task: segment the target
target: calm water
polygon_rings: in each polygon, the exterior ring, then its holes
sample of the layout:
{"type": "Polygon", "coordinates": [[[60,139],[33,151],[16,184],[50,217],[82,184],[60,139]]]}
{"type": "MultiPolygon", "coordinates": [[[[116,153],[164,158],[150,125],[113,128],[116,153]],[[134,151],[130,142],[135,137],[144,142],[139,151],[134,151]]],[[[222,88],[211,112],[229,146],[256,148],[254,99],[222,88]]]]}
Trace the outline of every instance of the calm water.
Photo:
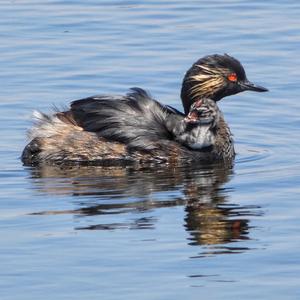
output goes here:
{"type": "Polygon", "coordinates": [[[0,300],[65,299],[228,299],[300,299],[300,154],[299,128],[300,124],[300,54],[300,1],[165,1],[27,0],[2,0],[0,4],[0,85],[1,164],[0,217],[0,300]],[[146,88],[159,100],[180,109],[179,91],[183,74],[195,60],[204,55],[226,52],[242,60],[250,80],[270,88],[269,94],[244,93],[224,99],[220,105],[235,136],[237,156],[234,168],[230,170],[217,166],[202,168],[161,168],[137,171],[129,168],[33,169],[22,166],[19,157],[26,142],[26,131],[30,125],[30,116],[33,109],[48,111],[51,105],[66,105],[72,100],[98,93],[125,93],[131,85],[146,88]]]}

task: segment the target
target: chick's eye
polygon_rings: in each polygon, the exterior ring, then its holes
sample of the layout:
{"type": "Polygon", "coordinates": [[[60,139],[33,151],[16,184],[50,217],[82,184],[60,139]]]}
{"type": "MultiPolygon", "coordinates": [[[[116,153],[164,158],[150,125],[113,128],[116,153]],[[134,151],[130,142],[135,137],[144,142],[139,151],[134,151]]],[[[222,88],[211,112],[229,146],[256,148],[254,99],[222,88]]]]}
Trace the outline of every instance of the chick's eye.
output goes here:
{"type": "Polygon", "coordinates": [[[237,75],[234,73],[232,73],[228,75],[227,78],[228,80],[232,82],[236,82],[237,80],[237,75]]]}

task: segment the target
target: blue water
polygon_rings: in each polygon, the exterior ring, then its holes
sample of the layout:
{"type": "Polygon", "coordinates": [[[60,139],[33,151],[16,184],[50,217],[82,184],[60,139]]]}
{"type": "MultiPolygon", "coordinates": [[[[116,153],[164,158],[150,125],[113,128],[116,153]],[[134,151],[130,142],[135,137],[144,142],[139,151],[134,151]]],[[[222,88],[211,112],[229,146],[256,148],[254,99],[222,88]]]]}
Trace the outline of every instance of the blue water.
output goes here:
{"type": "Polygon", "coordinates": [[[163,299],[300,299],[300,293],[300,187],[299,122],[300,66],[300,3],[296,1],[208,1],[116,1],[76,0],[14,1],[2,0],[0,4],[0,142],[0,296],[1,300],[66,299],[163,299]],[[26,141],[26,131],[31,125],[30,116],[34,109],[49,111],[52,104],[64,107],[72,100],[100,93],[125,93],[129,87],[138,86],[147,89],[156,99],[180,109],[179,91],[184,72],[200,57],[214,53],[228,53],[242,61],[250,80],[269,88],[269,93],[256,94],[248,92],[227,98],[219,102],[233,133],[238,154],[233,169],[184,167],[176,169],[164,167],[153,170],[132,170],[128,168],[51,168],[33,169],[22,166],[19,158],[26,141]]]}

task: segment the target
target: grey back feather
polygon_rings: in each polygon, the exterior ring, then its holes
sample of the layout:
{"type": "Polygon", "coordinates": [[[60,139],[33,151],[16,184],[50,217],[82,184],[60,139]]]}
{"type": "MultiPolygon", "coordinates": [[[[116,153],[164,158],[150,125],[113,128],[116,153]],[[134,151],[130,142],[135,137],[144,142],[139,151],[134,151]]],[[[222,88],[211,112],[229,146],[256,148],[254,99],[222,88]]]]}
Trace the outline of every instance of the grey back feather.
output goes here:
{"type": "Polygon", "coordinates": [[[164,141],[174,139],[171,133],[166,127],[166,121],[170,115],[175,114],[175,111],[159,103],[143,90],[139,88],[132,88],[130,92],[124,96],[96,96],[80,100],[74,101],[71,106],[71,111],[76,122],[87,131],[95,132],[98,135],[105,138],[127,144],[129,147],[153,150],[158,141],[164,141]]]}

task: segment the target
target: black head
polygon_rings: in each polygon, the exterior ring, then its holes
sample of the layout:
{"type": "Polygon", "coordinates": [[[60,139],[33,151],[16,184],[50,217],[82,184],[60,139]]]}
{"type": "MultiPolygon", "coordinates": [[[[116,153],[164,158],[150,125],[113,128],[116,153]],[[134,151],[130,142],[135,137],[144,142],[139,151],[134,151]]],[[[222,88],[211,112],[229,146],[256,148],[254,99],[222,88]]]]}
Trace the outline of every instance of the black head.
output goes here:
{"type": "Polygon", "coordinates": [[[193,64],[193,66],[187,71],[182,84],[181,96],[185,112],[187,114],[192,103],[198,99],[203,97],[210,98],[217,101],[227,96],[248,90],[260,92],[268,91],[266,88],[255,85],[248,81],[244,68],[238,60],[226,54],[222,55],[215,54],[203,57],[193,64]]]}

